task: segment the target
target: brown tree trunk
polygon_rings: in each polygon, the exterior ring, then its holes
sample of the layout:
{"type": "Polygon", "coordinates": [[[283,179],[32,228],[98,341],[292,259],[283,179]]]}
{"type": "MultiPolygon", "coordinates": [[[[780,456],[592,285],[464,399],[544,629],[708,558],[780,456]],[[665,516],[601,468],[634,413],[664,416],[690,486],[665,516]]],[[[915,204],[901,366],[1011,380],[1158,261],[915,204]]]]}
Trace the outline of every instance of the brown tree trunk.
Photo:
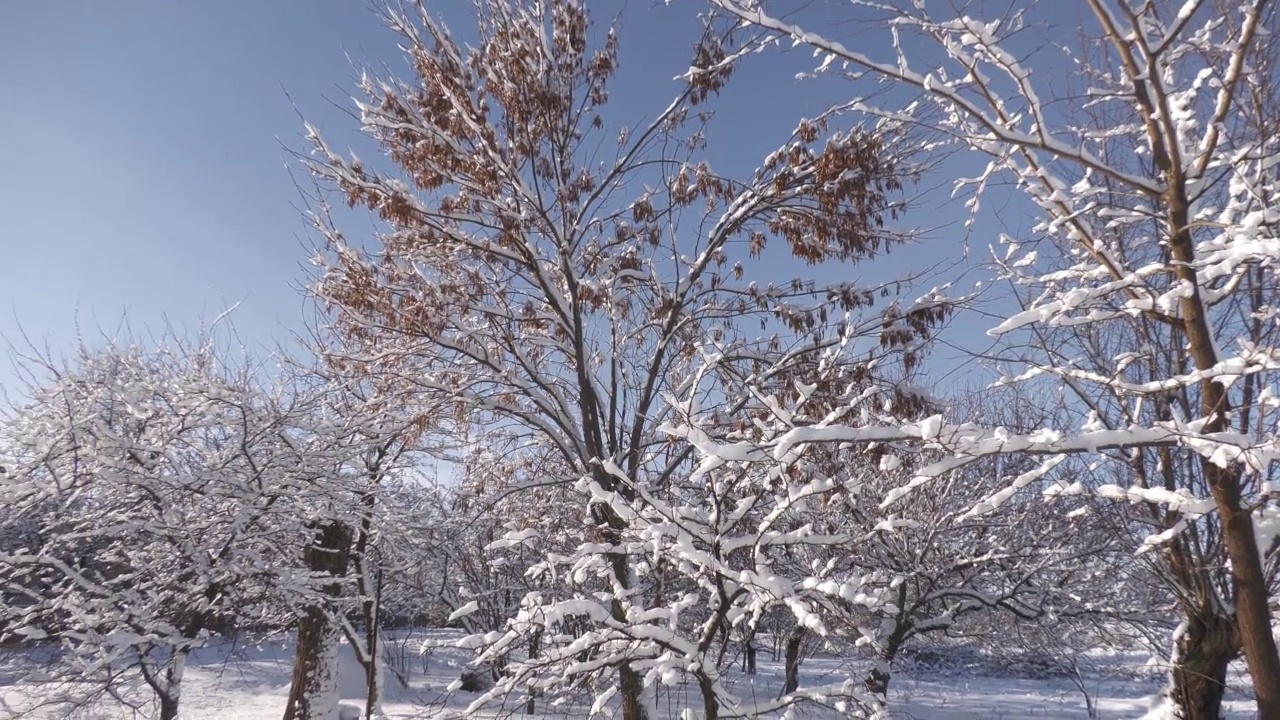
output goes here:
{"type": "MultiPolygon", "coordinates": [[[[330,609],[321,600],[309,607],[299,622],[294,666],[284,720],[337,720],[338,700],[336,691],[338,650],[341,633],[330,617],[330,609]]],[[[344,523],[332,521],[318,525],[315,540],[304,552],[304,562],[309,570],[326,573],[336,579],[323,587],[323,595],[335,599],[342,593],[341,578],[347,573],[352,540],[352,530],[344,523]]]]}
{"type": "Polygon", "coordinates": [[[384,679],[382,650],[380,642],[380,618],[383,581],[381,572],[374,563],[370,563],[371,516],[376,497],[374,493],[365,493],[361,503],[367,508],[354,541],[354,551],[349,559],[354,568],[360,593],[362,597],[361,608],[364,633],[364,666],[366,686],[365,718],[372,718],[380,712],[383,698],[384,679]]]}
{"type": "Polygon", "coordinates": [[[796,626],[789,634],[786,642],[785,653],[784,687],[779,697],[796,691],[798,687],[798,674],[801,662],[800,651],[806,633],[802,626],[796,626]]]}
{"type": "Polygon", "coordinates": [[[180,696],[182,688],[181,683],[188,654],[187,650],[176,650],[169,659],[162,673],[156,672],[160,669],[150,665],[146,656],[141,657],[138,668],[144,681],[154,693],[158,703],[158,720],[176,720],[179,716],[180,696]]]}
{"type": "Polygon", "coordinates": [[[361,576],[366,596],[361,607],[364,623],[366,656],[368,661],[365,667],[366,679],[366,703],[365,712],[366,718],[372,718],[379,712],[382,699],[384,679],[382,669],[382,650],[379,639],[379,617],[382,588],[382,580],[379,574],[372,589],[368,587],[368,567],[362,558],[361,576]]]}
{"type": "Polygon", "coordinates": [[[643,701],[643,677],[627,662],[619,667],[620,681],[620,688],[622,700],[623,720],[648,720],[648,713],[643,701]]]}
{"type": "Polygon", "coordinates": [[[1280,718],[1280,660],[1272,632],[1267,582],[1263,569],[1251,513],[1241,506],[1240,473],[1214,467],[1209,472],[1212,491],[1222,522],[1222,530],[1230,559],[1236,597],[1236,610],[1240,643],[1252,681],[1260,718],[1280,718]]]}
{"type": "Polygon", "coordinates": [[[726,656],[730,641],[730,628],[729,624],[722,621],[719,625],[718,633],[720,637],[720,648],[717,658],[716,667],[721,669],[724,665],[724,660],[726,656]]]}
{"type": "MultiPolygon", "coordinates": [[[[643,676],[635,670],[629,662],[619,663],[619,687],[621,699],[623,720],[648,720],[648,713],[643,701],[643,676]]],[[[609,557],[612,567],[620,582],[625,587],[630,587],[629,568],[626,556],[621,553],[610,553],[609,557]]],[[[626,622],[625,611],[620,601],[615,599],[610,610],[614,618],[626,622]]]]}
{"type": "MultiPolygon", "coordinates": [[[[1236,657],[1237,650],[1234,640],[1235,631],[1231,619],[1215,615],[1202,615],[1189,618],[1183,633],[1176,641],[1177,658],[1171,673],[1170,700],[1180,709],[1183,720],[1220,720],[1228,664],[1236,657]]],[[[1272,716],[1258,715],[1263,719],[1272,716]]]]}
{"type": "Polygon", "coordinates": [[[877,696],[886,697],[891,677],[891,673],[886,668],[886,666],[876,666],[868,674],[864,684],[868,692],[877,696]]]}
{"type": "MultiPolygon", "coordinates": [[[[541,651],[542,631],[537,631],[531,635],[529,642],[528,657],[531,661],[540,657],[541,651]]],[[[540,693],[536,689],[532,689],[526,703],[525,713],[532,716],[536,710],[536,699],[540,693]]]]}
{"type": "Polygon", "coordinates": [[[891,679],[892,667],[901,643],[901,638],[895,637],[890,638],[888,644],[877,653],[876,664],[868,674],[864,684],[868,692],[887,700],[887,694],[891,679]]]}
{"type": "MultiPolygon", "coordinates": [[[[732,604],[732,600],[721,584],[717,605],[698,645],[698,652],[705,658],[718,635],[721,645],[715,667],[717,671],[722,668],[730,637],[730,626],[727,620],[727,613],[732,604]]],[[[703,700],[703,717],[710,719],[718,717],[719,697],[708,664],[703,662],[695,672],[703,700]]]]}
{"type": "MultiPolygon", "coordinates": [[[[188,651],[184,650],[175,653],[165,673],[166,681],[166,691],[160,695],[160,720],[176,720],[179,716],[179,707],[182,688],[181,683],[185,670],[188,657],[188,651]]],[[[205,619],[206,615],[201,615],[201,622],[205,619]]]]}
{"type": "MultiPolygon", "coordinates": [[[[1239,467],[1225,469],[1204,458],[1202,465],[1222,522],[1222,532],[1231,562],[1241,643],[1253,685],[1260,718],[1280,720],[1280,659],[1271,629],[1268,589],[1251,515],[1242,505],[1242,474],[1239,467]]],[[[1219,359],[1206,306],[1197,284],[1195,248],[1191,231],[1190,204],[1187,197],[1185,180],[1177,169],[1170,178],[1166,200],[1169,204],[1170,248],[1176,267],[1177,278],[1193,289],[1181,302],[1183,328],[1196,370],[1206,371],[1216,366],[1219,359]]],[[[1205,434],[1230,430],[1229,414],[1231,410],[1227,387],[1214,378],[1200,382],[1201,414],[1207,421],[1202,430],[1205,434]]]]}
{"type": "Polygon", "coordinates": [[[312,609],[300,622],[297,637],[297,648],[284,720],[332,720],[337,718],[338,705],[335,691],[337,651],[341,634],[324,614],[323,610],[312,609]]]}

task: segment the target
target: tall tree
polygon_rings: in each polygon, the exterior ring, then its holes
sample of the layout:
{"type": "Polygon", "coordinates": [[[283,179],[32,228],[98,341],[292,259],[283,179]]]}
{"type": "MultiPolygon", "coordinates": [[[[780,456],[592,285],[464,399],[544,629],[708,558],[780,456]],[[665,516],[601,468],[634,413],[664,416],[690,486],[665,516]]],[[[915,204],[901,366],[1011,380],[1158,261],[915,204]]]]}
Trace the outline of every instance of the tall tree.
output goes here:
{"type": "MultiPolygon", "coordinates": [[[[627,550],[628,504],[666,486],[690,457],[658,430],[673,412],[663,395],[684,395],[691,386],[730,415],[749,407],[766,412],[767,401],[739,390],[750,377],[794,394],[790,383],[832,346],[878,336],[885,323],[875,310],[856,316],[894,288],[779,276],[777,267],[856,262],[886,249],[899,239],[883,228],[904,172],[887,134],[834,128],[827,117],[806,121],[752,173],[728,178],[709,163],[705,131],[712,102],[731,74],[732,43],[710,23],[692,50],[692,66],[667,105],[638,127],[619,123],[608,111],[611,82],[618,70],[618,32],[593,27],[583,0],[479,0],[474,37],[464,46],[423,6],[390,17],[416,76],[408,83],[364,77],[359,109],[363,126],[399,168],[389,175],[338,153],[315,132],[310,169],[346,198],[375,212],[384,225],[372,252],[363,252],[320,213],[316,224],[328,242],[317,290],[353,343],[365,343],[364,361],[411,379],[421,391],[450,399],[463,422],[498,428],[556,452],[566,475],[545,480],[577,485],[586,510],[579,538],[580,574],[595,579],[577,620],[609,637],[606,659],[576,665],[567,682],[617,669],[617,684],[599,684],[601,698],[618,689],[624,718],[645,718],[644,669],[660,650],[646,637],[651,589],[627,550]]],[[[913,358],[917,339],[942,313],[927,303],[895,310],[893,342],[865,344],[859,357],[867,375],[885,354],[913,358]]]]}
{"type": "Polygon", "coordinates": [[[990,14],[983,6],[932,16],[923,3],[852,3],[894,37],[879,58],[785,20],[753,0],[711,0],[746,24],[809,45],[823,58],[822,69],[876,79],[901,89],[908,105],[890,106],[881,98],[854,103],[876,114],[937,124],[960,146],[986,157],[988,165],[975,179],[958,183],[982,192],[1002,173],[1010,177],[1042,219],[1029,236],[1006,239],[1005,275],[1026,290],[1023,308],[991,331],[1001,337],[1023,329],[1061,338],[1061,328],[1075,327],[1070,342],[1022,355],[1014,378],[1054,378],[1076,396],[1080,429],[1063,436],[998,437],[969,428],[925,433],[965,452],[1094,452],[1112,447],[1116,463],[1128,465],[1126,493],[1156,507],[1157,544],[1189,532],[1166,550],[1169,566],[1186,590],[1178,660],[1212,654],[1208,663],[1175,679],[1175,700],[1186,717],[1215,717],[1221,676],[1238,643],[1246,657],[1261,717],[1280,717],[1280,662],[1272,632],[1269,600],[1276,569],[1272,537],[1255,529],[1256,520],[1273,514],[1267,489],[1276,448],[1274,371],[1277,364],[1277,164],[1280,142],[1276,124],[1275,6],[1267,0],[1237,3],[1191,0],[1182,3],[1088,0],[1082,51],[1054,57],[1025,42],[1033,27],[1035,3],[1017,3],[990,14]],[[1231,564],[1227,583],[1215,582],[1209,563],[1219,542],[1231,564]],[[1208,669],[1218,690],[1190,677],[1208,669]]]}

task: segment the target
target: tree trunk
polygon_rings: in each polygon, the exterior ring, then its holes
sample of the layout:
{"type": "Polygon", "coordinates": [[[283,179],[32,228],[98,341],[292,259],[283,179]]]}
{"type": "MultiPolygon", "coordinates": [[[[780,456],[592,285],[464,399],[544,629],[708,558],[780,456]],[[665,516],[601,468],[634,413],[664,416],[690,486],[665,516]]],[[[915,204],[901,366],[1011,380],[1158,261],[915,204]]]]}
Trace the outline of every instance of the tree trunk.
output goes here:
{"type": "Polygon", "coordinates": [[[1222,522],[1223,532],[1230,560],[1236,598],[1236,613],[1240,643],[1252,681],[1260,718],[1280,718],[1280,660],[1272,632],[1267,582],[1263,569],[1251,514],[1240,505],[1240,473],[1215,468],[1209,475],[1213,494],[1222,522]],[[1215,474],[1227,475],[1231,478],[1214,478],[1215,474]]]}
{"type": "Polygon", "coordinates": [[[648,712],[643,702],[643,677],[627,662],[619,667],[620,679],[620,687],[622,700],[623,720],[648,720],[648,712]]]}
{"type": "MultiPolygon", "coordinates": [[[[1267,582],[1250,512],[1242,506],[1243,482],[1241,467],[1223,468],[1206,459],[1201,462],[1222,522],[1222,532],[1230,559],[1242,647],[1253,683],[1259,718],[1280,719],[1280,656],[1272,633],[1267,582]]],[[[1195,268],[1196,252],[1191,230],[1191,215],[1185,180],[1177,170],[1170,178],[1166,199],[1169,205],[1170,251],[1175,260],[1177,277],[1193,290],[1181,300],[1183,328],[1196,370],[1207,371],[1218,365],[1219,357],[1207,308],[1198,286],[1195,268]]],[[[1230,401],[1227,388],[1220,380],[1210,378],[1199,383],[1202,418],[1207,419],[1201,431],[1207,434],[1230,431],[1230,401]]]]}
{"type": "Polygon", "coordinates": [[[716,668],[724,668],[724,660],[726,656],[730,641],[730,628],[728,623],[721,621],[719,625],[718,633],[720,637],[720,649],[717,657],[716,668]]]}
{"type": "MultiPolygon", "coordinates": [[[[643,700],[644,681],[642,675],[635,670],[630,662],[624,660],[618,666],[622,714],[622,720],[649,720],[649,714],[643,700]]],[[[606,505],[598,503],[592,507],[606,526],[604,533],[607,541],[615,547],[621,544],[624,522],[606,505]]],[[[632,587],[631,569],[627,555],[621,552],[610,552],[605,554],[619,585],[628,590],[632,587]]],[[[627,623],[625,608],[620,600],[614,599],[610,607],[612,618],[627,623]]],[[[597,470],[597,481],[604,487],[615,487],[615,481],[606,474],[597,470]]]]}
{"type": "MultiPolygon", "coordinates": [[[[340,632],[330,615],[331,608],[325,607],[323,599],[308,608],[299,622],[295,658],[289,695],[283,720],[337,720],[339,711],[337,690],[338,656],[340,632]]],[[[343,523],[332,521],[319,525],[315,540],[304,552],[304,560],[308,569],[335,577],[335,581],[324,585],[323,595],[336,600],[342,593],[341,577],[347,573],[352,539],[351,529],[343,523]]]]}
{"type": "Polygon", "coordinates": [[[146,685],[151,689],[158,704],[158,720],[177,720],[179,710],[182,678],[189,650],[174,650],[161,667],[159,664],[153,665],[151,653],[145,652],[141,653],[138,659],[138,668],[146,685]]]}
{"type": "Polygon", "coordinates": [[[801,626],[797,626],[792,629],[787,638],[785,650],[785,669],[784,688],[779,697],[796,691],[798,687],[798,674],[801,662],[800,654],[802,643],[805,637],[805,629],[801,626]]]}
{"type": "MultiPolygon", "coordinates": [[[[623,662],[618,665],[619,677],[619,687],[621,699],[623,720],[648,720],[649,715],[643,700],[643,676],[635,670],[629,662],[623,662]]],[[[614,571],[623,587],[630,587],[629,567],[626,555],[619,553],[610,553],[609,557],[614,571]]],[[[615,619],[626,622],[626,614],[621,602],[615,599],[611,607],[611,613],[615,619]]]]}
{"type": "Polygon", "coordinates": [[[877,653],[875,663],[864,682],[867,691],[887,701],[887,693],[891,678],[892,667],[898,653],[912,629],[909,623],[905,624],[903,619],[899,617],[897,626],[877,653]]]}
{"type": "Polygon", "coordinates": [[[378,628],[376,624],[366,631],[366,646],[368,662],[365,668],[366,678],[366,699],[365,714],[366,718],[372,719],[380,714],[384,691],[384,679],[382,651],[378,636],[378,628]]]}
{"type": "Polygon", "coordinates": [[[782,623],[776,613],[773,620],[773,631],[771,634],[771,653],[773,662],[778,662],[781,656],[782,640],[782,623]]]}
{"type": "Polygon", "coordinates": [[[339,716],[337,688],[338,652],[340,633],[322,610],[312,610],[299,624],[296,654],[289,696],[283,720],[337,720],[339,716]]]}
{"type": "MultiPolygon", "coordinates": [[[[1171,673],[1170,701],[1181,710],[1181,720],[1220,720],[1227,668],[1237,653],[1234,637],[1235,630],[1229,618],[1213,615],[1199,615],[1188,619],[1182,633],[1175,639],[1175,660],[1171,673]]],[[[1273,717],[1261,713],[1260,718],[1273,717]]]]}
{"type": "Polygon", "coordinates": [[[367,565],[367,557],[362,552],[359,564],[362,586],[365,596],[362,609],[365,637],[364,641],[367,661],[365,666],[366,680],[366,697],[365,718],[371,720],[381,714],[384,689],[383,657],[379,629],[379,618],[382,588],[382,579],[379,573],[371,589],[369,575],[371,571],[367,565]]]}
{"type": "Polygon", "coordinates": [[[159,720],[177,720],[179,704],[178,698],[167,694],[163,694],[159,696],[159,720]]]}
{"type": "Polygon", "coordinates": [[[704,716],[703,720],[717,720],[718,716],[718,699],[712,682],[709,676],[704,670],[700,670],[697,674],[699,686],[703,699],[704,710],[703,714],[704,716]]]}
{"type": "MultiPolygon", "coordinates": [[[[529,642],[528,658],[532,660],[536,659],[540,656],[541,648],[542,631],[539,630],[531,635],[529,642]]],[[[538,691],[531,688],[529,698],[527,699],[525,712],[529,715],[534,715],[536,708],[536,699],[538,695],[538,691]]]]}
{"type": "Polygon", "coordinates": [[[165,681],[166,691],[160,694],[160,720],[176,720],[178,716],[182,686],[182,682],[189,653],[186,649],[174,652],[165,672],[166,683],[165,681]]]}
{"type": "Polygon", "coordinates": [[[882,656],[876,659],[876,664],[868,674],[867,678],[864,683],[868,692],[881,697],[886,698],[891,676],[891,666],[892,660],[887,660],[882,656]]]}

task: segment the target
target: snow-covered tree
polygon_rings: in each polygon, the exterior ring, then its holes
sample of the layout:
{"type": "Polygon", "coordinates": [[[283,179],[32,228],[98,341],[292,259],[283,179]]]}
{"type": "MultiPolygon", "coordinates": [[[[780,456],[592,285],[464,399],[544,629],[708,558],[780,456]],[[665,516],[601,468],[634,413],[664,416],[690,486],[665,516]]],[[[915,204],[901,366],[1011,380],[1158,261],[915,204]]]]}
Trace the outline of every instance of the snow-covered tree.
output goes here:
{"type": "Polygon", "coordinates": [[[979,517],[971,512],[975,493],[998,493],[1016,477],[1040,478],[1039,464],[1022,458],[996,458],[960,465],[937,479],[931,490],[888,505],[881,500],[907,483],[918,470],[947,455],[887,442],[901,436],[898,428],[874,429],[841,446],[803,440],[804,431],[840,418],[853,405],[901,416],[908,408],[895,407],[891,398],[902,390],[902,383],[868,384],[855,369],[832,363],[798,399],[784,405],[769,397],[773,412],[728,432],[716,427],[716,412],[691,411],[677,402],[677,419],[664,429],[694,446],[702,460],[677,488],[680,495],[649,498],[635,508],[632,523],[642,541],[636,544],[694,583],[683,595],[682,617],[693,616],[701,642],[673,648],[673,656],[698,656],[702,682],[715,685],[725,654],[715,654],[712,639],[731,628],[749,638],[770,610],[785,607],[799,621],[789,636],[785,692],[774,704],[747,703],[716,687],[714,694],[737,714],[750,715],[804,700],[860,717],[881,712],[894,660],[915,638],[962,629],[977,614],[1003,613],[1009,622],[1046,620],[1071,600],[1062,588],[1072,576],[1087,573],[1085,561],[1106,546],[1079,532],[1071,518],[1053,514],[1042,499],[1010,501],[979,517]],[[795,651],[807,634],[850,660],[862,653],[863,664],[852,662],[820,687],[804,687],[793,670],[795,651]]]}
{"type": "Polygon", "coordinates": [[[72,677],[129,703],[133,700],[121,689],[139,681],[152,690],[160,718],[177,717],[185,659],[215,632],[244,625],[281,625],[276,554],[294,541],[290,509],[291,499],[307,481],[304,463],[287,441],[289,398],[263,388],[254,363],[231,364],[208,336],[190,344],[168,337],[155,350],[125,341],[81,350],[66,364],[34,357],[27,368],[34,378],[25,403],[7,412],[2,429],[10,456],[0,483],[0,498],[6,510],[0,526],[17,529],[0,549],[0,585],[11,635],[59,640],[72,677]]]}
{"type": "MultiPolygon", "coordinates": [[[[376,243],[351,243],[320,210],[316,225],[327,241],[316,290],[354,344],[365,343],[364,362],[410,380],[422,392],[452,403],[459,423],[493,429],[555,454],[556,475],[539,480],[575,489],[578,505],[571,552],[545,558],[558,592],[527,594],[499,640],[476,638],[479,663],[507,657],[503,682],[476,704],[537,691],[556,701],[590,684],[599,706],[617,698],[627,719],[647,717],[643,688],[673,670],[701,673],[707,717],[716,716],[722,694],[688,643],[670,624],[686,600],[659,595],[648,571],[635,518],[652,508],[678,519],[682,507],[661,499],[689,474],[692,447],[659,431],[678,411],[666,394],[721,408],[717,431],[797,397],[797,386],[835,345],[851,347],[838,361],[868,378],[918,358],[921,340],[945,312],[932,298],[906,307],[892,301],[897,283],[818,282],[802,269],[807,264],[854,263],[886,250],[901,239],[882,226],[896,212],[892,196],[907,170],[887,128],[839,128],[829,116],[805,121],[750,173],[729,177],[710,164],[705,120],[732,68],[730,39],[708,23],[670,102],[635,127],[609,109],[610,84],[618,70],[618,32],[592,26],[582,0],[480,0],[474,36],[460,42],[423,7],[390,17],[416,75],[409,83],[364,76],[359,109],[364,128],[397,167],[384,171],[338,152],[315,131],[310,169],[349,203],[370,208],[383,223],[376,243]],[[516,662],[533,637],[547,638],[535,661],[516,662]]],[[[677,498],[704,508],[703,497],[677,498]]]]}
{"type": "MultiPolygon", "coordinates": [[[[1001,273],[1015,283],[1022,306],[991,330],[1021,351],[1009,381],[1058,383],[1071,397],[1074,422],[1029,435],[933,422],[900,430],[958,455],[949,465],[991,453],[1036,452],[1060,462],[1059,453],[1097,453],[1122,482],[1080,490],[1136,500],[1150,508],[1151,536],[1179,590],[1183,623],[1175,641],[1172,705],[1185,717],[1216,718],[1224,663],[1243,649],[1261,716],[1280,717],[1280,663],[1271,626],[1270,597],[1275,578],[1274,514],[1270,493],[1276,449],[1277,279],[1277,174],[1275,5],[1267,0],[1240,2],[1087,0],[1078,49],[1068,50],[1056,35],[1034,44],[1036,3],[932,11],[926,2],[853,2],[861,20],[884,27],[883,51],[842,43],[752,0],[711,0],[749,25],[814,49],[824,70],[897,90],[854,100],[844,107],[939,128],[953,144],[985,158],[986,168],[959,182],[958,191],[973,191],[972,211],[1002,176],[1015,186],[1041,220],[1028,234],[1002,238],[1001,273]],[[1029,331],[1051,340],[1038,345],[1013,339],[1029,331]],[[1214,569],[1229,560],[1229,575],[1214,569]]],[[[909,487],[921,486],[948,468],[946,462],[922,473],[909,487]]],[[[860,436],[848,427],[825,436],[860,436]]]]}
{"type": "Polygon", "coordinates": [[[460,625],[476,633],[503,630],[507,619],[515,614],[523,597],[531,591],[549,589],[530,568],[544,561],[547,552],[570,553],[573,548],[572,531],[580,526],[581,501],[562,478],[571,474],[553,453],[530,446],[518,447],[494,434],[488,434],[462,465],[459,481],[450,491],[448,501],[454,516],[443,525],[445,541],[439,551],[446,566],[440,596],[460,625]]]}
{"type": "MultiPolygon", "coordinates": [[[[1037,498],[1007,503],[998,511],[982,517],[964,517],[975,493],[996,491],[1011,478],[1031,469],[1030,464],[992,460],[972,464],[940,478],[929,493],[921,493],[891,508],[879,508],[878,499],[894,486],[910,479],[905,467],[893,472],[867,473],[858,497],[828,520],[830,525],[859,533],[856,540],[838,548],[845,573],[863,578],[863,593],[880,595],[886,602],[831,620],[850,624],[843,634],[872,649],[875,657],[865,683],[870,691],[884,696],[896,661],[911,646],[934,635],[962,634],[975,623],[1016,625],[1052,623],[1056,613],[1073,611],[1074,603],[1068,588],[1089,573],[1092,559],[1106,549],[1107,537],[1080,532],[1082,521],[1074,520],[1037,498]]],[[[846,452],[847,463],[857,454],[846,452]]]]}
{"type": "Polygon", "coordinates": [[[294,499],[305,520],[299,560],[314,582],[291,600],[297,617],[297,641],[292,679],[285,718],[336,718],[338,711],[338,649],[345,637],[366,673],[366,717],[380,716],[385,684],[381,609],[385,545],[403,540],[394,508],[384,502],[424,447],[433,414],[399,381],[363,372],[364,366],[347,364],[341,342],[316,343],[308,362],[292,365],[292,382],[299,397],[305,399],[293,416],[289,437],[320,481],[294,499]]]}
{"type": "Polygon", "coordinates": [[[8,412],[3,427],[6,459],[0,494],[10,512],[0,519],[0,578],[6,634],[59,640],[69,679],[132,703],[121,688],[138,679],[153,691],[161,718],[177,717],[184,660],[213,634],[241,629],[298,629],[297,658],[287,712],[311,718],[337,717],[337,646],[345,632],[368,670],[368,715],[380,712],[381,688],[378,548],[387,527],[380,496],[415,450],[426,423],[403,396],[331,366],[282,363],[274,369],[242,357],[237,363],[210,332],[190,342],[169,335],[152,344],[116,340],[96,349],[84,345],[70,362],[57,363],[35,355],[26,369],[33,379],[26,401],[8,412]]]}

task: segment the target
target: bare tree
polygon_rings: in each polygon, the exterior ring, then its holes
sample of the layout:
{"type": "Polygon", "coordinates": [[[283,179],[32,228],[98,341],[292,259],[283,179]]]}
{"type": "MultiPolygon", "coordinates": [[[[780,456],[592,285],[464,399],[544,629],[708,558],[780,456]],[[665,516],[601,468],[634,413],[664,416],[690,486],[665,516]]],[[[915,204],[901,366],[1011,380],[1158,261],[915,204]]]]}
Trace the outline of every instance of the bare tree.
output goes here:
{"type": "MultiPolygon", "coordinates": [[[[1273,513],[1266,489],[1276,442],[1272,372],[1277,365],[1275,307],[1277,282],[1276,187],[1275,64],[1268,39],[1276,30],[1274,3],[1263,0],[1234,4],[1196,0],[1180,3],[1089,0],[1083,52],[1048,62],[1017,37],[1031,28],[1034,3],[1015,4],[993,15],[980,6],[934,17],[919,3],[852,3],[896,38],[879,60],[768,12],[763,3],[746,0],[711,0],[746,24],[809,45],[823,57],[823,69],[886,81],[908,92],[910,105],[855,101],[851,106],[905,121],[934,122],[959,145],[987,157],[987,169],[965,185],[983,191],[1001,172],[1008,175],[1043,219],[1032,237],[1008,238],[1005,275],[1027,290],[1024,308],[992,330],[999,337],[1030,327],[1046,334],[1075,325],[1078,338],[1109,338],[1105,354],[1090,358],[1093,367],[1076,364],[1076,354],[1039,353],[1013,376],[1055,378],[1079,397],[1080,432],[1075,439],[967,437],[984,451],[1092,452],[1109,447],[1131,467],[1129,494],[1166,509],[1156,514],[1157,543],[1197,529],[1165,552],[1186,596],[1177,662],[1208,653],[1215,669],[1242,647],[1262,717],[1280,717],[1280,662],[1271,630],[1269,592],[1275,576],[1271,536],[1259,537],[1254,519],[1273,513]],[[1215,583],[1204,564],[1220,542],[1230,563],[1230,578],[1215,583]],[[1070,83],[1053,81],[1080,70],[1086,82],[1083,93],[1062,97],[1070,83]],[[1189,555],[1178,548],[1196,544],[1203,548],[1189,555]],[[1092,412],[1099,402],[1109,405],[1109,413],[1092,412]]],[[[1189,717],[1217,717],[1212,688],[1175,676],[1175,700],[1189,717]]]]}
{"type": "MultiPolygon", "coordinates": [[[[566,684],[616,671],[618,684],[598,684],[601,698],[618,689],[624,718],[645,718],[642,671],[660,651],[646,636],[651,596],[628,551],[628,504],[642,501],[642,491],[660,491],[689,460],[688,448],[673,450],[658,429],[672,415],[663,395],[697,386],[729,416],[761,401],[736,390],[748,377],[765,378],[794,396],[788,382],[832,345],[880,336],[885,319],[869,307],[897,287],[781,278],[770,264],[852,263],[884,250],[900,238],[884,229],[904,174],[889,134],[837,128],[825,117],[806,121],[747,178],[723,177],[706,160],[705,122],[717,92],[729,78],[733,44],[711,23],[692,51],[692,70],[678,84],[671,102],[638,127],[620,124],[608,112],[610,82],[618,70],[618,33],[594,28],[581,0],[478,1],[475,37],[468,51],[421,5],[390,18],[417,76],[407,83],[364,78],[360,110],[363,126],[399,168],[390,176],[336,152],[315,132],[311,170],[352,204],[372,209],[383,223],[375,252],[364,253],[319,212],[316,224],[328,243],[316,292],[330,305],[343,331],[367,349],[351,358],[409,378],[422,391],[452,401],[461,424],[500,428],[554,450],[566,475],[553,480],[576,485],[587,508],[577,550],[592,579],[590,610],[582,603],[576,620],[599,632],[608,653],[571,668],[566,684]],[[714,387],[693,375],[711,353],[714,387]]],[[[891,341],[872,344],[859,359],[868,374],[883,355],[913,356],[916,340],[944,311],[927,302],[893,309],[891,341]]],[[[530,676],[513,673],[495,692],[515,692],[530,676]]]]}

